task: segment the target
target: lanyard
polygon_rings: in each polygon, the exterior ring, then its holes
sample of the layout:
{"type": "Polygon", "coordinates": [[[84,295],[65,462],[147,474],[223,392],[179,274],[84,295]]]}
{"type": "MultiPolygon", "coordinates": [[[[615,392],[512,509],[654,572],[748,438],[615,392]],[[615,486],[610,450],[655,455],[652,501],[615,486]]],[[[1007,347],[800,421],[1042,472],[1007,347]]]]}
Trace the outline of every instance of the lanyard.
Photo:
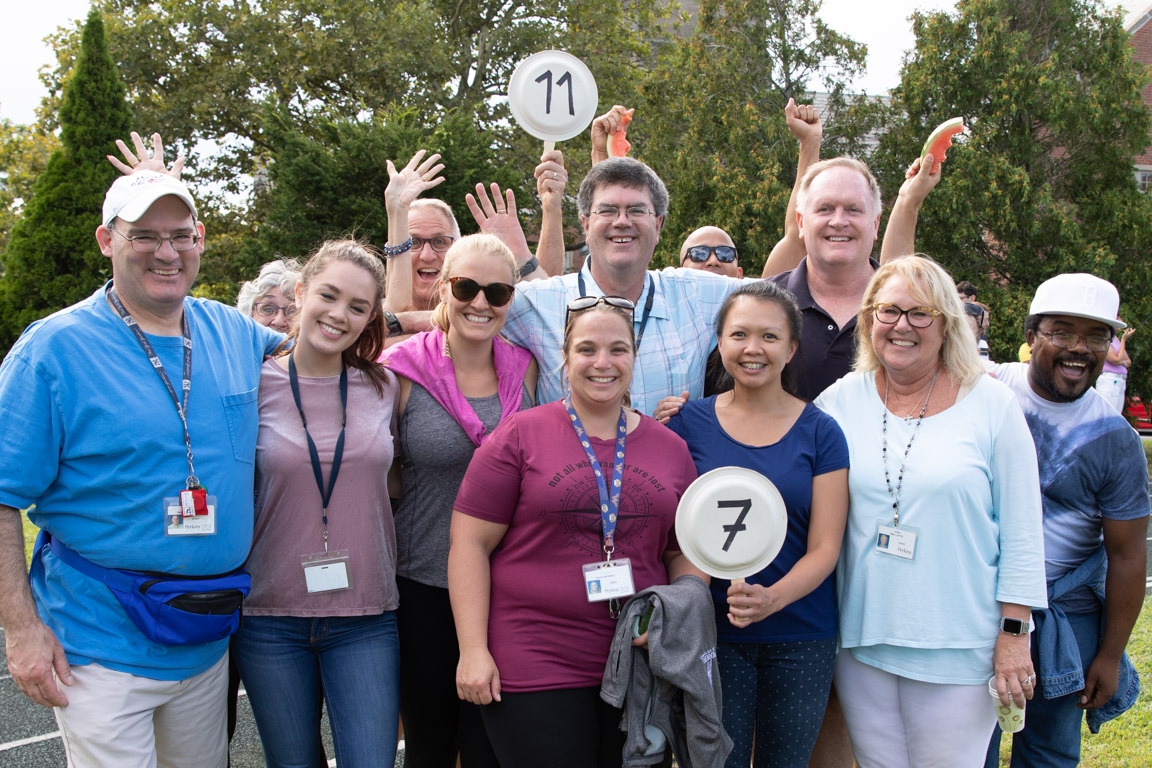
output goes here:
{"type": "Polygon", "coordinates": [[[614,537],[620,501],[625,451],[626,429],[626,410],[621,408],[615,451],[612,480],[612,487],[614,492],[610,495],[598,460],[587,435],[572,405],[571,395],[562,400],[575,432],[585,452],[596,478],[600,500],[600,510],[604,542],[603,547],[606,557],[605,562],[610,562],[614,549],[614,537]]]}
{"type": "MultiPolygon", "coordinates": [[[[654,281],[650,273],[647,277],[648,294],[645,303],[640,322],[640,328],[636,335],[636,351],[638,352],[647,323],[654,304],[654,281]]],[[[582,271],[577,273],[579,294],[581,298],[585,297],[587,293],[582,271]]]]}
{"type": "Polygon", "coordinates": [[[309,432],[300,394],[298,376],[294,361],[294,356],[289,354],[289,378],[294,400],[302,421],[308,445],[311,464],[322,503],[322,517],[324,548],[328,552],[327,510],[338,475],[344,448],[348,383],[347,367],[343,365],[339,382],[342,411],[342,428],[335,447],[329,481],[326,490],[323,481],[322,470],[318,453],[315,443],[309,432]]]}
{"type": "Polygon", "coordinates": [[[193,456],[187,419],[192,373],[192,341],[188,314],[185,310],[182,319],[183,353],[182,388],[183,400],[179,398],[174,387],[153,347],[135,320],[127,311],[117,294],[114,286],[110,286],[107,292],[109,299],[117,313],[133,334],[161,379],[176,407],[177,413],[182,423],[188,469],[188,477],[186,483],[188,489],[197,489],[201,487],[193,467],[193,456]]]}

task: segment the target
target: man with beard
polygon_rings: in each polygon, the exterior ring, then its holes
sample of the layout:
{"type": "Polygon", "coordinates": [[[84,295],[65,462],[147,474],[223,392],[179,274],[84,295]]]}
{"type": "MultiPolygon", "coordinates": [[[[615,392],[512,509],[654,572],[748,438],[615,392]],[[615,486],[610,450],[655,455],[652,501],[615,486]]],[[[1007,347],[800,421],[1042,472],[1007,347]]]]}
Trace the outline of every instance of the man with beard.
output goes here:
{"type": "MultiPolygon", "coordinates": [[[[995,365],[989,368],[1016,393],[1035,441],[1041,476],[1045,554],[1050,608],[1033,613],[1032,655],[1039,676],[1027,712],[1027,728],[1014,735],[1011,765],[1015,768],[1038,766],[1074,766],[1079,764],[1082,713],[1086,711],[1090,730],[1130,708],[1138,692],[1138,680],[1124,650],[1144,597],[1149,506],[1147,467],[1139,436],[1093,388],[1115,332],[1126,327],[1117,317],[1119,296],[1113,284],[1089,274],[1061,274],[1038,287],[1024,327],[1033,352],[1030,362],[995,365]]],[[[999,730],[989,748],[988,766],[998,765],[999,730]]],[[[1024,621],[1000,629],[1017,634],[1031,630],[1024,621]]]]}

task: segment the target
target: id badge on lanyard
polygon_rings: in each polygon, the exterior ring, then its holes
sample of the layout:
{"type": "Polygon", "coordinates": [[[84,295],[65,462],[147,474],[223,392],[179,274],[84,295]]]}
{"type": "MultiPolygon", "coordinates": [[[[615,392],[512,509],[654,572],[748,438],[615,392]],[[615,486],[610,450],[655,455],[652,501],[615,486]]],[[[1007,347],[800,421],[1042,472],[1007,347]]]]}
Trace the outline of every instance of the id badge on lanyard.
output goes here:
{"type": "Polygon", "coordinates": [[[615,531],[620,503],[626,440],[626,412],[622,407],[619,421],[613,463],[612,489],[610,493],[591,443],[572,405],[570,397],[563,401],[574,430],[584,450],[596,479],[599,495],[605,561],[582,565],[582,576],[585,593],[589,602],[608,601],[610,615],[614,618],[619,616],[620,600],[635,593],[630,560],[626,558],[613,560],[615,531]]]}

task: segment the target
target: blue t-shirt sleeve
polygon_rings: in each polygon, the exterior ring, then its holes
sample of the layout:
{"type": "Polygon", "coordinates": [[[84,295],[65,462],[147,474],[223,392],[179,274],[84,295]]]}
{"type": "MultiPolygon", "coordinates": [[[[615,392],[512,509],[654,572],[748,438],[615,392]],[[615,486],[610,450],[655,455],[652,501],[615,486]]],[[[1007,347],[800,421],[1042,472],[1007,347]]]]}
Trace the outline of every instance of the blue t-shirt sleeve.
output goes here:
{"type": "Polygon", "coordinates": [[[3,438],[0,454],[0,503],[18,509],[23,509],[33,504],[57,476],[63,433],[62,424],[50,384],[21,356],[9,354],[0,367],[0,434],[3,438]]]}
{"type": "Polygon", "coordinates": [[[1118,429],[1106,434],[1108,446],[1105,450],[1091,452],[1100,457],[1106,457],[1106,470],[1110,476],[1100,489],[1097,499],[1102,518],[1118,520],[1129,520],[1147,516],[1150,512],[1147,463],[1139,435],[1132,429],[1118,429]]]}
{"type": "Polygon", "coordinates": [[[817,450],[813,476],[817,476],[849,467],[850,463],[848,447],[843,431],[835,420],[812,405],[808,405],[817,413],[819,420],[815,433],[817,450]]]}

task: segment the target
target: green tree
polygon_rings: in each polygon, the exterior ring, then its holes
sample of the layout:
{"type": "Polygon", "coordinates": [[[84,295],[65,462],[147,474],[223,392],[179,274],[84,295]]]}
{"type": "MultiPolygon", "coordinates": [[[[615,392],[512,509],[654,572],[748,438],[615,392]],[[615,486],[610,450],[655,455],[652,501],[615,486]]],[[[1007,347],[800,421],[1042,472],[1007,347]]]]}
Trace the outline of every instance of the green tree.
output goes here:
{"type": "MultiPolygon", "coordinates": [[[[1149,117],[1140,95],[1148,77],[1144,67],[1133,60],[1130,40],[1117,13],[1092,0],[961,0],[955,13],[916,13],[913,24],[918,43],[906,62],[892,105],[899,116],[882,139],[873,164],[891,195],[932,128],[952,116],[964,116],[971,132],[968,141],[949,152],[942,182],[922,206],[917,247],[940,261],[956,279],[973,281],[992,310],[992,358],[1012,360],[1023,337],[1023,320],[1036,285],[1056,273],[1075,271],[1091,272],[1112,281],[1121,289],[1125,318],[1142,324],[1152,318],[1152,203],[1135,189],[1131,159],[1148,144],[1149,117]]],[[[1138,373],[1146,371],[1150,341],[1135,335],[1130,344],[1138,373]]],[[[1130,378],[1142,395],[1144,376],[1130,378]]]]}
{"type": "Polygon", "coordinates": [[[105,157],[116,152],[115,139],[126,136],[133,123],[116,68],[108,50],[101,13],[93,8],[85,24],[75,75],[67,82],[59,115],[61,148],[52,154],[43,173],[35,183],[21,219],[14,227],[4,255],[5,274],[0,281],[0,353],[5,353],[27,324],[90,294],[107,275],[107,261],[100,253],[93,235],[100,222],[103,196],[117,174],[105,157]]]}
{"type": "Polygon", "coordinates": [[[314,249],[325,239],[352,234],[380,245],[387,239],[387,216],[384,204],[384,191],[389,179],[386,162],[389,158],[402,165],[420,148],[443,154],[445,182],[433,192],[452,206],[464,233],[477,229],[463,199],[480,182],[493,182],[514,187],[521,180],[494,153],[487,137],[475,129],[475,116],[465,110],[450,112],[440,124],[425,127],[414,110],[401,110],[382,119],[333,121],[312,126],[305,134],[281,113],[268,116],[265,132],[277,160],[269,167],[267,190],[257,200],[262,222],[258,235],[237,265],[247,274],[254,274],[260,263],[278,255],[300,257],[314,249]]]}
{"type": "Polygon", "coordinates": [[[0,119],[0,254],[5,250],[13,227],[20,218],[25,202],[30,198],[35,182],[44,171],[48,160],[54,150],[60,146],[57,136],[44,132],[39,125],[27,126],[15,124],[6,119],[0,119]]]}
{"type": "Polygon", "coordinates": [[[671,209],[659,252],[664,264],[678,264],[678,247],[687,233],[704,224],[718,225],[734,236],[746,274],[757,274],[782,233],[783,217],[796,170],[797,144],[786,128],[783,109],[791,97],[804,104],[818,88],[829,93],[830,114],[822,115],[825,124],[823,156],[860,150],[868,122],[862,119],[865,99],[847,95],[844,84],[864,68],[865,47],[831,29],[818,17],[819,0],[702,0],[694,34],[670,50],[642,86],[643,99],[633,124],[635,153],[658,171],[671,191],[671,209]]]}

